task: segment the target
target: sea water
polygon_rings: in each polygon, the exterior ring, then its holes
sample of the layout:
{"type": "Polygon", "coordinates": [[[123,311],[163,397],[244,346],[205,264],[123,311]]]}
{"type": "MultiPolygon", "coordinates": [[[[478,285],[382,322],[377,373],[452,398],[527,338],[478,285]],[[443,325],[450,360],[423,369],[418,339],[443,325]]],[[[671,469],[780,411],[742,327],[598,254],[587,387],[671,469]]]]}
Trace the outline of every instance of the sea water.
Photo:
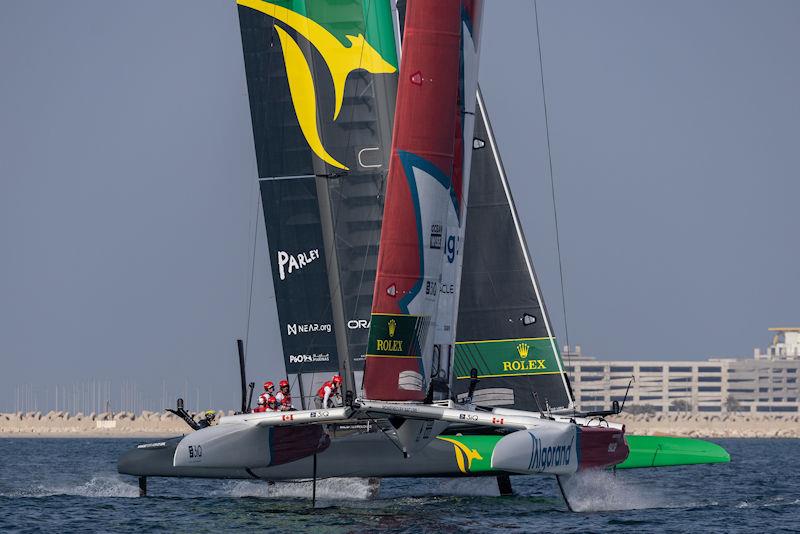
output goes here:
{"type": "Polygon", "coordinates": [[[125,439],[0,439],[0,531],[46,532],[239,532],[270,531],[291,534],[312,530],[330,532],[371,531],[420,532],[481,531],[612,532],[663,532],[800,531],[800,439],[739,439],[717,440],[731,453],[732,463],[718,465],[587,473],[570,482],[567,489],[576,512],[569,512],[564,505],[554,479],[547,477],[512,476],[515,496],[499,498],[495,478],[447,479],[384,479],[376,498],[369,484],[361,479],[331,479],[318,482],[316,509],[310,506],[311,485],[305,482],[269,484],[265,482],[212,480],[148,479],[149,497],[139,498],[136,478],[116,474],[116,458],[138,441],[125,439]]]}

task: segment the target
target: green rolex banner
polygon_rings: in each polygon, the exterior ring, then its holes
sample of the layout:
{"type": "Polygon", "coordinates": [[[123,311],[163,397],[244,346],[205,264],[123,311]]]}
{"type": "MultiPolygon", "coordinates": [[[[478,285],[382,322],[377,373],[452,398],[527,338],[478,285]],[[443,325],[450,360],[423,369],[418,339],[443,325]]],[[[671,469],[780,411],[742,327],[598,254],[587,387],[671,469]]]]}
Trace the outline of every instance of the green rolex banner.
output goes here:
{"type": "Polygon", "coordinates": [[[559,374],[558,356],[554,353],[551,338],[544,338],[526,338],[464,342],[457,342],[456,347],[456,357],[454,367],[455,379],[469,379],[472,367],[477,370],[478,378],[487,378],[550,374],[559,374]]]}
{"type": "Polygon", "coordinates": [[[370,339],[367,352],[367,357],[420,357],[419,335],[424,323],[422,316],[394,314],[373,314],[371,319],[374,330],[383,334],[370,339]]]}

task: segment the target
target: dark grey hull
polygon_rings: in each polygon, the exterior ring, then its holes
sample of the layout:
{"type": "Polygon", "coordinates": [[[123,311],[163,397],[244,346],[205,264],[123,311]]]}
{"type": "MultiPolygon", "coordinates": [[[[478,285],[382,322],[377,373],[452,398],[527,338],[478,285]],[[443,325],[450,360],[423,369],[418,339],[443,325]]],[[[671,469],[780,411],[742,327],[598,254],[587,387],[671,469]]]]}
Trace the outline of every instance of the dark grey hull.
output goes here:
{"type": "MultiPolygon", "coordinates": [[[[495,476],[501,472],[464,473],[459,469],[453,445],[445,441],[435,440],[410,458],[404,458],[403,454],[389,437],[380,432],[352,434],[340,437],[333,437],[330,446],[317,456],[317,478],[342,477],[449,477],[487,475],[495,476]]],[[[233,468],[173,467],[173,456],[177,445],[181,438],[173,438],[165,441],[163,447],[135,448],[125,453],[118,461],[118,471],[123,474],[141,476],[246,479],[284,480],[313,478],[313,456],[280,465],[260,468],[233,468]]]]}

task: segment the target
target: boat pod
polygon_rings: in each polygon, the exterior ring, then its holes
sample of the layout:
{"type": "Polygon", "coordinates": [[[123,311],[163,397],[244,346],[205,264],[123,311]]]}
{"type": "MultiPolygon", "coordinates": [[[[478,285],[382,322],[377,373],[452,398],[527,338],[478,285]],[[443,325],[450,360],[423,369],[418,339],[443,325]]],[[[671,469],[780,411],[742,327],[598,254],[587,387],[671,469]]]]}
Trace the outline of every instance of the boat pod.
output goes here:
{"type": "Polygon", "coordinates": [[[524,474],[547,473],[560,475],[575,473],[578,468],[578,429],[576,425],[569,423],[548,422],[548,424],[514,432],[499,440],[492,453],[491,464],[493,469],[524,474]]]}
{"type": "Polygon", "coordinates": [[[270,443],[270,434],[274,428],[264,427],[244,423],[211,426],[191,433],[182,439],[178,444],[174,454],[173,463],[174,467],[196,467],[219,468],[252,467],[267,467],[271,464],[270,443]]]}

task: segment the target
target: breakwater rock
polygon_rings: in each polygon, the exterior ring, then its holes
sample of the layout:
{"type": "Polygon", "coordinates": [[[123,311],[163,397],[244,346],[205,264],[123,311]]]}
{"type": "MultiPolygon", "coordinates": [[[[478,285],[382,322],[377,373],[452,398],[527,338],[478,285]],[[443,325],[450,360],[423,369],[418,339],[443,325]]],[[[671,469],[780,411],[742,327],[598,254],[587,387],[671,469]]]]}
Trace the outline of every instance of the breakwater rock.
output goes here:
{"type": "MultiPolygon", "coordinates": [[[[159,413],[146,411],[136,414],[129,412],[77,413],[73,414],[61,411],[51,411],[45,414],[34,412],[0,413],[0,436],[5,437],[128,437],[171,436],[185,434],[191,430],[183,420],[168,412],[159,413]]],[[[196,414],[195,419],[200,417],[196,414]]]]}
{"type": "Polygon", "coordinates": [[[707,414],[674,413],[668,414],[643,414],[635,415],[623,413],[608,419],[625,424],[627,433],[638,435],[665,435],[706,438],[750,438],[779,437],[800,438],[800,414],[755,414],[751,413],[707,414]]]}

